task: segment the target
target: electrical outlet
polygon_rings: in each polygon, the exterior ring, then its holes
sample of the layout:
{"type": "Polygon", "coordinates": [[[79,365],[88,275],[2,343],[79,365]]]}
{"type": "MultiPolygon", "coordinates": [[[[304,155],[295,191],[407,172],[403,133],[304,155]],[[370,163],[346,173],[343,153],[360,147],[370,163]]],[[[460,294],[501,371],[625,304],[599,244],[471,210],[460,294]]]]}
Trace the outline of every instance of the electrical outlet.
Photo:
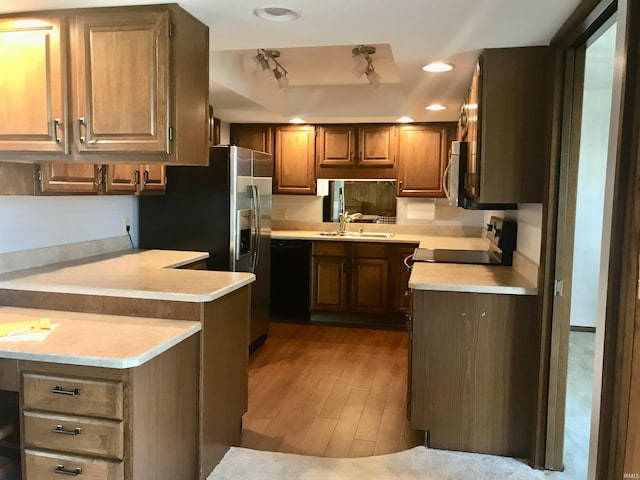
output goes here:
{"type": "Polygon", "coordinates": [[[130,222],[128,217],[123,217],[122,222],[122,227],[124,232],[126,233],[129,231],[130,227],[130,222]]]}

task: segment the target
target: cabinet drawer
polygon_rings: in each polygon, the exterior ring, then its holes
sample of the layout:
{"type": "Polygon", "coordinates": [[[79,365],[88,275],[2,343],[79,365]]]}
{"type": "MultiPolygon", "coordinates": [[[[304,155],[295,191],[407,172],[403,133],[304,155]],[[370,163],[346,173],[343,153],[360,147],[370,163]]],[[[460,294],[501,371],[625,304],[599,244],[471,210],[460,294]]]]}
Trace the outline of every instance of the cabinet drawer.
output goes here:
{"type": "Polygon", "coordinates": [[[383,244],[371,243],[361,243],[353,242],[353,256],[361,258],[374,258],[387,259],[389,254],[388,249],[388,245],[383,244]]]}
{"type": "Polygon", "coordinates": [[[347,242],[336,241],[336,242],[331,241],[329,242],[314,242],[313,245],[312,255],[337,256],[344,256],[348,255],[349,243],[347,242]]]}
{"type": "Polygon", "coordinates": [[[24,449],[24,478],[31,480],[49,480],[56,476],[56,479],[59,473],[63,479],[67,476],[76,476],[86,480],[122,480],[124,477],[124,471],[122,462],[95,459],[84,457],[58,454],[27,449],[24,449]]]}
{"type": "Polygon", "coordinates": [[[23,405],[25,409],[34,409],[62,413],[110,418],[122,420],[123,416],[123,383],[105,380],[93,380],[77,378],[51,376],[32,373],[23,373],[23,405]]]}
{"type": "Polygon", "coordinates": [[[123,459],[123,425],[120,421],[61,415],[24,411],[23,416],[24,440],[26,447],[40,448],[119,459],[123,459]]]}

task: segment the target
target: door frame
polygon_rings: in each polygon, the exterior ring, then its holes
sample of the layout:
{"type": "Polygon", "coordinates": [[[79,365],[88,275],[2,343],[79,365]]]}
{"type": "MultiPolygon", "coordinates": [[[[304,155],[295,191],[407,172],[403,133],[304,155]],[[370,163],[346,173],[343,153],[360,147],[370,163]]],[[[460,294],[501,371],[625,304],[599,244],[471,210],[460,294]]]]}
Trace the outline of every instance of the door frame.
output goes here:
{"type": "Polygon", "coordinates": [[[617,128],[617,140],[610,150],[615,156],[612,225],[609,260],[607,297],[605,318],[603,363],[600,416],[598,420],[598,439],[597,462],[595,472],[598,479],[622,479],[627,443],[627,424],[629,420],[629,395],[631,391],[633,343],[637,313],[638,262],[640,231],[640,181],[640,147],[638,143],[640,112],[633,109],[640,101],[640,6],[635,0],[583,0],[574,13],[565,23],[551,43],[555,50],[555,76],[553,122],[550,162],[547,174],[546,201],[543,206],[542,262],[539,270],[541,325],[541,336],[536,417],[533,448],[530,460],[533,465],[541,469],[545,466],[550,369],[556,252],[557,219],[558,215],[560,170],[562,151],[562,123],[564,112],[565,64],[568,50],[583,42],[595,32],[613,12],[617,12],[617,37],[611,129],[617,128]]]}

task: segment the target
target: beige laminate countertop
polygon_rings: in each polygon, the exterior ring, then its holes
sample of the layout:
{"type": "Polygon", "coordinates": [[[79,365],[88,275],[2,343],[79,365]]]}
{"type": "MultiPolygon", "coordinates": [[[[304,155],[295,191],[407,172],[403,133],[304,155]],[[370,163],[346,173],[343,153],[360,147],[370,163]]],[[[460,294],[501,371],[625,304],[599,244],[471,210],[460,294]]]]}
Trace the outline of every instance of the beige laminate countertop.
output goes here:
{"type": "Polygon", "coordinates": [[[401,233],[396,233],[390,238],[370,237],[348,236],[330,236],[320,235],[320,231],[292,230],[275,230],[271,232],[273,239],[295,240],[334,241],[366,242],[387,243],[413,243],[418,244],[422,248],[441,248],[471,250],[484,250],[488,248],[488,240],[483,237],[465,237],[443,236],[425,235],[401,233]]]}
{"type": "Polygon", "coordinates": [[[0,275],[0,289],[61,293],[189,302],[207,302],[212,301],[253,282],[256,278],[253,274],[241,272],[227,272],[203,270],[179,269],[178,267],[207,258],[209,253],[166,250],[126,250],[118,252],[95,256],[73,261],[51,264],[46,266],[16,271],[0,275]]]}
{"type": "Polygon", "coordinates": [[[8,323],[38,320],[45,317],[50,319],[51,324],[60,324],[43,340],[16,341],[20,336],[0,337],[0,358],[6,358],[122,369],[139,366],[201,330],[201,322],[82,313],[0,306],[0,323],[8,323]]]}
{"type": "Polygon", "coordinates": [[[435,263],[414,263],[409,281],[409,288],[417,290],[449,291],[478,293],[486,293],[520,295],[537,295],[537,287],[516,271],[513,267],[507,266],[435,263]]]}

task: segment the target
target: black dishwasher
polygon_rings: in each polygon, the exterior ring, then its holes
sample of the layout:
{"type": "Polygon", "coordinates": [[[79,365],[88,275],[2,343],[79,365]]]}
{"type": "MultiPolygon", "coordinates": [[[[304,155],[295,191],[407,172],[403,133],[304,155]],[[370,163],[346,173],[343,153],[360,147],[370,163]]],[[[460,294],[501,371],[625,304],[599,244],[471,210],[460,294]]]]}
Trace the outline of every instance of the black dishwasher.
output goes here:
{"type": "Polygon", "coordinates": [[[280,318],[290,321],[308,321],[310,317],[310,280],[311,242],[302,240],[271,240],[271,268],[270,305],[271,319],[276,321],[280,318]]]}

